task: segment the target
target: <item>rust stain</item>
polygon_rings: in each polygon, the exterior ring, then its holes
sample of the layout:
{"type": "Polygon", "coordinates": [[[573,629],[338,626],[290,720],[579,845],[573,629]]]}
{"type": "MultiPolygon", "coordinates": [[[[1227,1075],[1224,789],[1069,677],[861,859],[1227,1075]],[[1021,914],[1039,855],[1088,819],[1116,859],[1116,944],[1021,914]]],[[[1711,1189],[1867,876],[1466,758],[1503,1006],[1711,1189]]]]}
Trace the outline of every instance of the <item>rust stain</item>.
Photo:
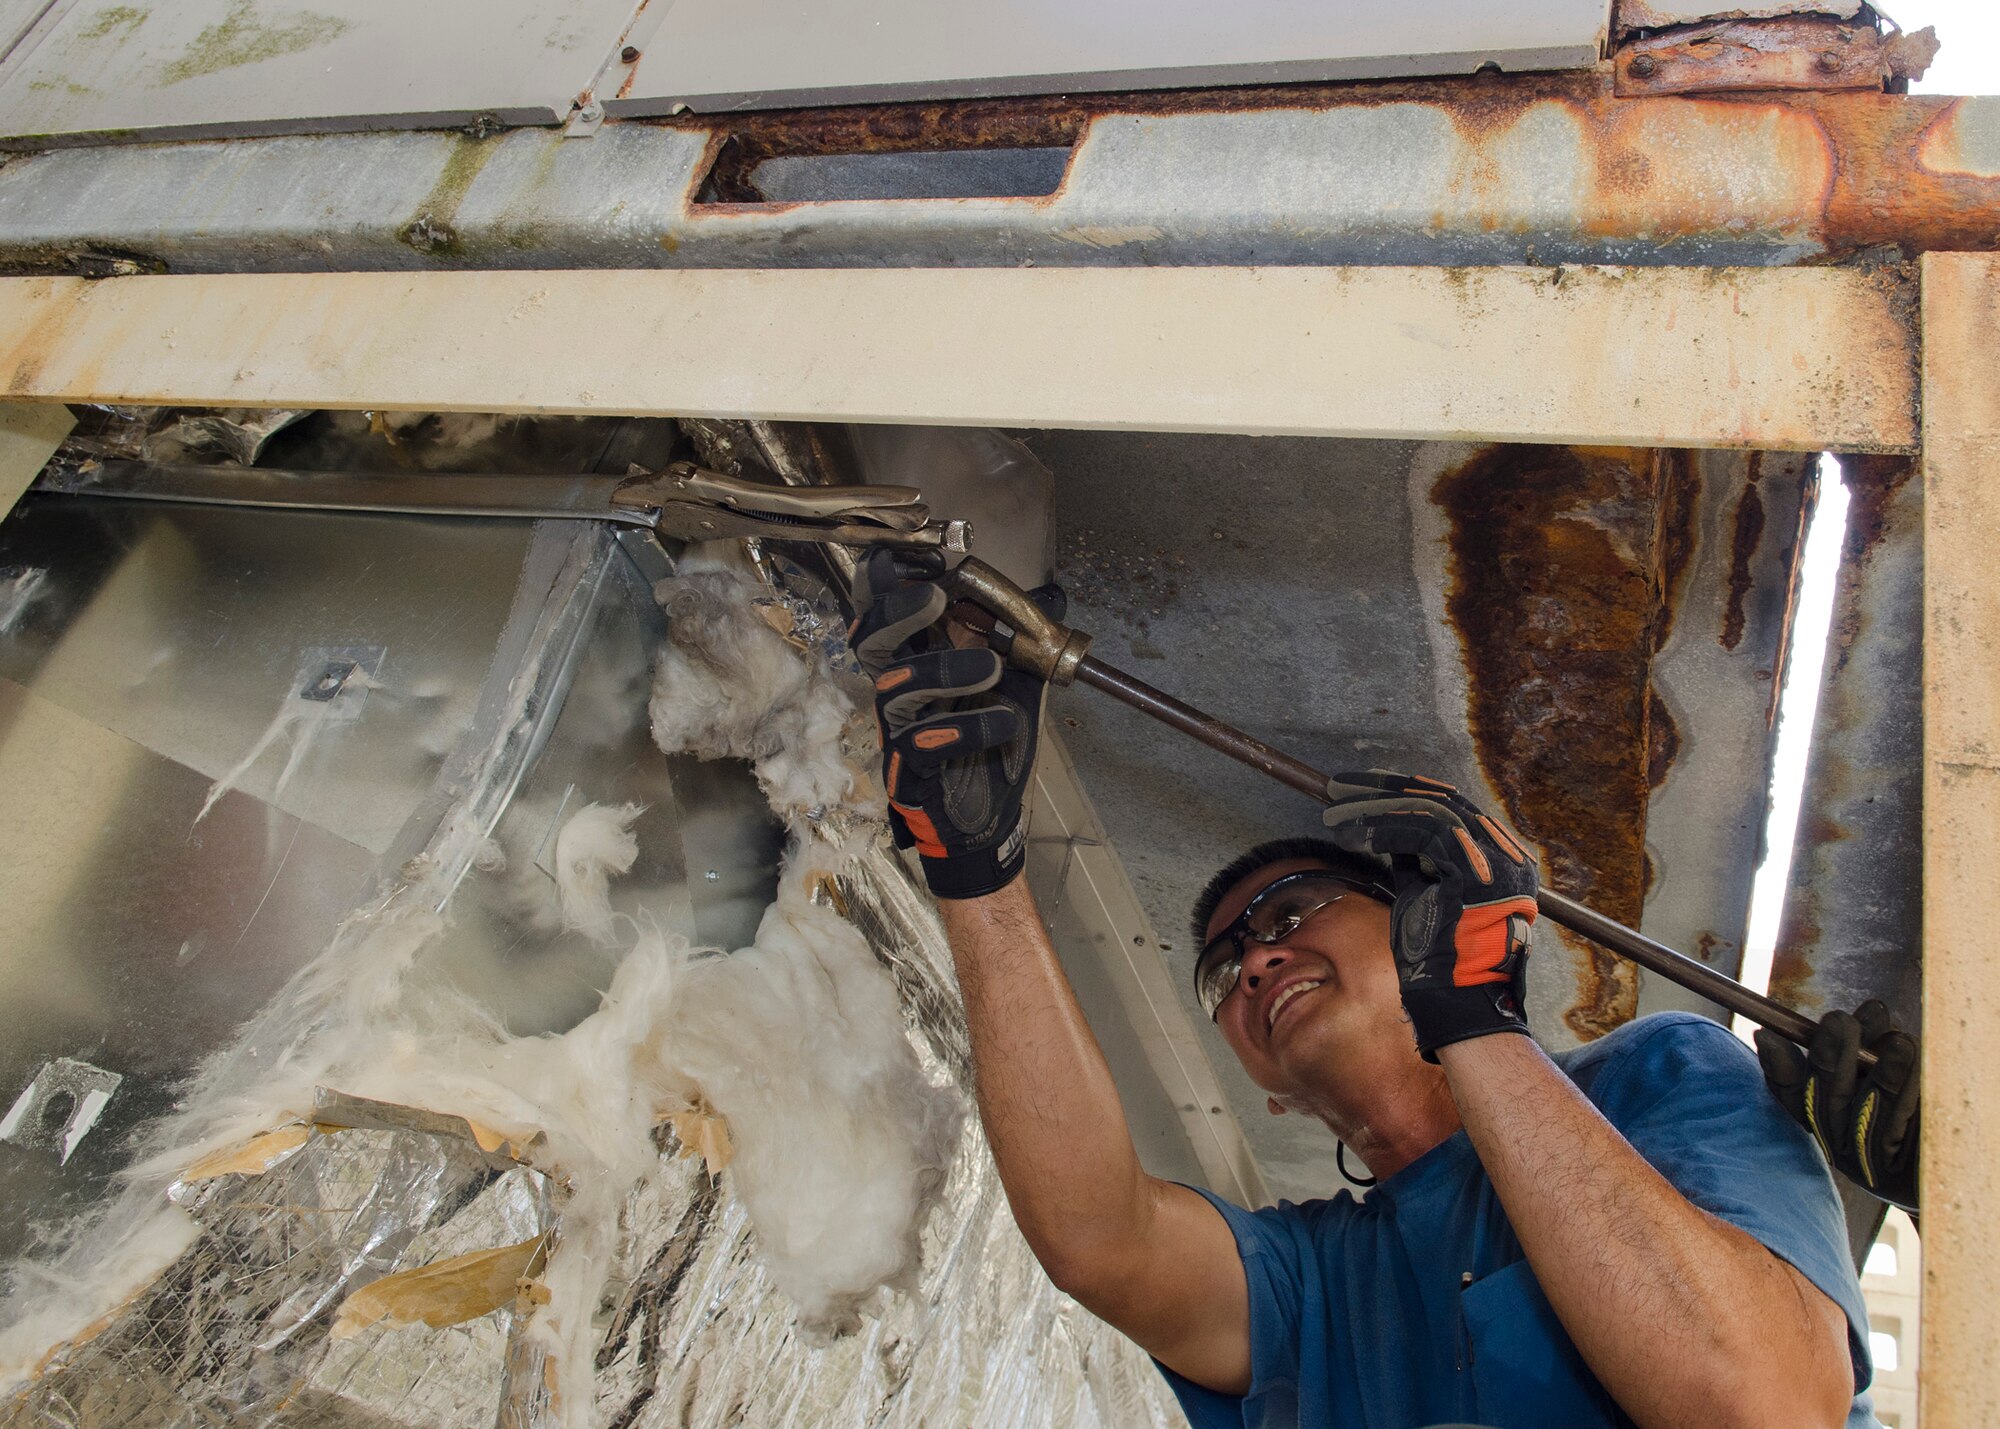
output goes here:
{"type": "Polygon", "coordinates": [[[1933,121],[1924,131],[1917,148],[1917,160],[1934,173],[1989,179],[2000,178],[2000,124],[1994,120],[1991,102],[1959,99],[1933,121]]]}
{"type": "Polygon", "coordinates": [[[1848,487],[1850,500],[1842,554],[1842,595],[1837,595],[1829,639],[1829,666],[1824,678],[1830,680],[1847,666],[1868,616],[1861,602],[1843,597],[1886,536],[1895,517],[1894,505],[1917,470],[1916,458],[1905,456],[1849,456],[1842,457],[1843,483],[1848,487]]]}
{"type": "Polygon", "coordinates": [[[1745,20],[1676,28],[1668,33],[1637,40],[1621,48],[1613,63],[1618,94],[1626,96],[1732,91],[1880,89],[1890,70],[1890,56],[1874,28],[1822,16],[1745,20]]]}
{"type": "MultiPolygon", "coordinates": [[[[1665,775],[1679,744],[1678,728],[1650,684],[1651,660],[1668,633],[1676,591],[1687,575],[1697,482],[1687,453],[1509,445],[1488,448],[1436,482],[1430,495],[1448,517],[1452,557],[1447,612],[1464,645],[1473,740],[1491,784],[1501,792],[1509,820],[1543,848],[1550,883],[1627,924],[1638,924],[1650,875],[1644,847],[1644,821],[1651,789],[1665,775]]],[[[1579,1038],[1594,1038],[1630,1019],[1637,1009],[1637,970],[1606,953],[1576,943],[1581,999],[1564,1016],[1579,1038]]]]}
{"type": "Polygon", "coordinates": [[[1758,467],[1754,455],[1750,478],[1738,498],[1734,514],[1731,544],[1731,560],[1726,588],[1727,595],[1720,639],[1722,648],[1733,651],[1738,648],[1745,632],[1747,598],[1754,584],[1754,559],[1760,547],[1766,521],[1765,510],[1758,483],[1758,467]]]}
{"type": "Polygon", "coordinates": [[[1810,911],[1810,900],[1795,897],[1788,901],[1785,918],[1785,936],[1775,949],[1767,995],[1785,1005],[1810,1015],[1823,1005],[1824,999],[1814,988],[1815,976],[1809,953],[1819,945],[1821,931],[1810,911]]]}
{"type": "Polygon", "coordinates": [[[1966,143],[1958,102],[1949,98],[1863,92],[1760,92],[1702,97],[1618,98],[1607,71],[884,104],[633,121],[708,133],[717,153],[701,197],[704,204],[757,203],[749,175],[759,161],[774,156],[1075,145],[1100,120],[1282,110],[1333,111],[1429,105],[1450,123],[1458,145],[1450,160],[1452,208],[1438,217],[1452,228],[1524,229],[1550,220],[1521,194],[1535,190],[1510,136],[1531,115],[1555,117],[1578,135],[1583,173],[1573,210],[1557,223],[1591,235],[1667,243],[1689,240],[1737,242],[1759,234],[1792,240],[1813,256],[1837,258],[1867,249],[1987,251],[2000,248],[2000,178],[1965,155],[1991,147],[1982,133],[1966,143]]]}
{"type": "MultiPolygon", "coordinates": [[[[1647,725],[1647,787],[1656,790],[1664,781],[1679,753],[1682,742],[1678,726],[1667,706],[1656,690],[1649,689],[1647,725]]],[[[1650,873],[1646,880],[1646,886],[1651,887],[1650,873]]]]}

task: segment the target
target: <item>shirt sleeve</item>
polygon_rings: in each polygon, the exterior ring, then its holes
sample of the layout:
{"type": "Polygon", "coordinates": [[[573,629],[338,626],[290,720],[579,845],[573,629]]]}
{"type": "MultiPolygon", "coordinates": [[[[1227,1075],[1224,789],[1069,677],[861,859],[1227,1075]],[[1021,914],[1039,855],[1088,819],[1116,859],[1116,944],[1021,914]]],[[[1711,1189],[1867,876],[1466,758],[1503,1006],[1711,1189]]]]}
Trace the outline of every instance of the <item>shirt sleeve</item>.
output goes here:
{"type": "Polygon", "coordinates": [[[1839,1306],[1847,1318],[1857,1393],[1871,1379],[1866,1312],[1849,1252],[1845,1222],[1831,1176],[1817,1147],[1769,1092],[1754,1053],[1719,1023],[1691,1014],[1662,1014],[1633,1029],[1636,1041],[1623,1057],[1606,1065],[1587,1093],[1636,1150],[1692,1203],[1740,1228],[1790,1264],[1839,1306]]]}
{"type": "Polygon", "coordinates": [[[1251,1213],[1204,1189],[1191,1187],[1212,1205],[1228,1224],[1243,1262],[1248,1292],[1253,1381],[1242,1398],[1207,1389],[1183,1378],[1164,1365],[1158,1365],[1195,1429],[1296,1423],[1300,1349],[1310,1290],[1302,1281],[1301,1271],[1312,1264],[1310,1226],[1305,1208],[1285,1204],[1251,1213]]]}

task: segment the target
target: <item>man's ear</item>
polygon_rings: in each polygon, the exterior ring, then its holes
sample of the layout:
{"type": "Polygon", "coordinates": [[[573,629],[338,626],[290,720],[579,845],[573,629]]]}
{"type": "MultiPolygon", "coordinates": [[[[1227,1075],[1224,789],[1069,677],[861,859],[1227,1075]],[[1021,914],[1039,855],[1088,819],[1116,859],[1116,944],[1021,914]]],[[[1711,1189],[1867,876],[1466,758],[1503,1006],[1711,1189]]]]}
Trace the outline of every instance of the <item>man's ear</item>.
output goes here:
{"type": "Polygon", "coordinates": [[[1286,1113],[1287,1108],[1274,1097],[1267,1097],[1267,1105],[1270,1115],[1279,1116],[1286,1113]]]}

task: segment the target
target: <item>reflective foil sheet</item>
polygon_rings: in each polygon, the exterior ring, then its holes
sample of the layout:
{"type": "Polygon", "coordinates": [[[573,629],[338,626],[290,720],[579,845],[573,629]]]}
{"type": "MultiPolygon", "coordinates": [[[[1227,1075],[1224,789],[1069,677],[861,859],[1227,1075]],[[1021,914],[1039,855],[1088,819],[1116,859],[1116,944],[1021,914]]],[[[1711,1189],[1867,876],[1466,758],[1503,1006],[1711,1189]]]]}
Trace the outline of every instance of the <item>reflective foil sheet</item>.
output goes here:
{"type": "MultiPolygon", "coordinates": [[[[112,1043],[107,1124],[121,1127],[93,1165],[61,1167],[66,1223],[14,1267],[1,1327],[32,1337],[42,1299],[78,1287],[105,1292],[100,1315],[51,1336],[49,1353],[0,1400],[0,1425],[715,1425],[1171,1425],[1181,1420],[1162,1379],[1140,1351],[1053,1289],[1016,1229],[975,1117],[963,1118],[912,1283],[879,1290],[858,1331],[832,1340],[806,1333],[763,1267],[756,1233],[725,1169],[713,1175],[665,1120],[653,1132],[658,1165],[623,1196],[610,1263],[587,1326],[595,1345],[591,1383],[565,1382],[534,1320],[592,1187],[538,1142],[416,1106],[366,1102],[326,1084],[307,1107],[160,1175],[149,1169],[216,1090],[254,1096],[263,1070],[332,1015],[300,996],[318,948],[353,949],[381,910],[443,907],[445,930],[426,951],[449,976],[438,996],[476,999],[517,1040],[559,1035],[589,1015],[616,973],[618,956],[546,927],[530,905],[560,821],[581,803],[643,802],[640,863],[615,893],[620,913],[650,912],[681,935],[731,946],[772,884],[776,832],[743,770],[663,755],[643,740],[646,657],[661,639],[661,619],[626,554],[609,536],[553,524],[501,558],[519,571],[514,588],[466,607],[478,654],[421,651],[396,631],[371,638],[387,652],[353,724],[309,750],[289,785],[256,767],[217,806],[246,824],[245,851],[263,860],[275,838],[334,836],[376,858],[372,885],[351,858],[336,871],[348,920],[336,938],[324,888],[284,928],[299,974],[258,1008],[233,1007],[201,1028],[215,1041],[151,1081],[112,1043]],[[400,720],[448,705],[409,772],[389,761],[400,720]],[[350,793],[379,808],[394,780],[401,831],[360,818],[350,793]],[[116,1123],[134,1085],[150,1088],[138,1124],[116,1123]],[[506,875],[482,868],[492,846],[507,851],[506,875]]],[[[967,1041],[946,945],[928,901],[886,842],[836,811],[793,833],[854,852],[819,896],[857,928],[892,981],[923,1073],[970,1104],[967,1041]]],[[[265,716],[147,723],[142,687],[93,674],[101,635],[77,636],[92,601],[77,575],[78,600],[32,628],[39,645],[10,665],[26,697],[61,702],[67,719],[132,740],[181,790],[174,817],[186,821],[265,716]]],[[[307,602],[247,604],[239,647],[280,672],[242,681],[255,695],[281,696],[301,650],[352,644],[364,634],[331,594],[307,602]]],[[[407,572],[435,531],[399,557],[393,521],[314,548],[334,593],[350,569],[364,607],[371,564],[407,572]]],[[[250,539],[241,514],[159,517],[191,552],[250,539]]],[[[815,592],[779,590],[810,656],[838,659],[815,592]]],[[[24,1072],[59,1061],[69,1031],[40,1026],[24,1072]]],[[[170,965],[185,932],[132,921],[121,947],[161,939],[170,965]]],[[[158,663],[170,676],[195,658],[164,638],[158,663]]],[[[200,648],[200,610],[187,610],[188,650],[200,648]]],[[[160,838],[161,858],[183,858],[180,841],[160,838]]],[[[313,872],[279,857],[289,879],[313,872]]]]}

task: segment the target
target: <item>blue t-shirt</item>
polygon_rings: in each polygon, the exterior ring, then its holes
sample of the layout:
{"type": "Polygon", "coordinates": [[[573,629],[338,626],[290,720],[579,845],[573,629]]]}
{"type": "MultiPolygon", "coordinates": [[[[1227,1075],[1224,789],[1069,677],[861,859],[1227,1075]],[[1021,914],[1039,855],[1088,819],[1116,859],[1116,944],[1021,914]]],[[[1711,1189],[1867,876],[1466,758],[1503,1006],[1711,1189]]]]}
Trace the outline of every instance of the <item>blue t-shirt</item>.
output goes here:
{"type": "MultiPolygon", "coordinates": [[[[1583,1362],[1542,1291],[1481,1164],[1462,1130],[1357,1200],[1351,1195],[1249,1212],[1203,1192],[1230,1224],[1249,1283],[1252,1383],[1244,1399],[1211,1392],[1163,1369],[1193,1426],[1335,1426],[1339,1429],[1409,1429],[1446,1423],[1507,1429],[1589,1429],[1630,1424],[1583,1362]]],[[[1866,1318],[1837,1197],[1821,1153],[1768,1092],[1754,1055],[1721,1025],[1690,1013],[1666,1013],[1640,1019],[1556,1060],[1612,1125],[1693,1204],[1739,1227],[1800,1271],[1847,1314],[1857,1393],[1847,1429],[1880,1429],[1863,1390],[1870,1379],[1866,1318]]]]}

